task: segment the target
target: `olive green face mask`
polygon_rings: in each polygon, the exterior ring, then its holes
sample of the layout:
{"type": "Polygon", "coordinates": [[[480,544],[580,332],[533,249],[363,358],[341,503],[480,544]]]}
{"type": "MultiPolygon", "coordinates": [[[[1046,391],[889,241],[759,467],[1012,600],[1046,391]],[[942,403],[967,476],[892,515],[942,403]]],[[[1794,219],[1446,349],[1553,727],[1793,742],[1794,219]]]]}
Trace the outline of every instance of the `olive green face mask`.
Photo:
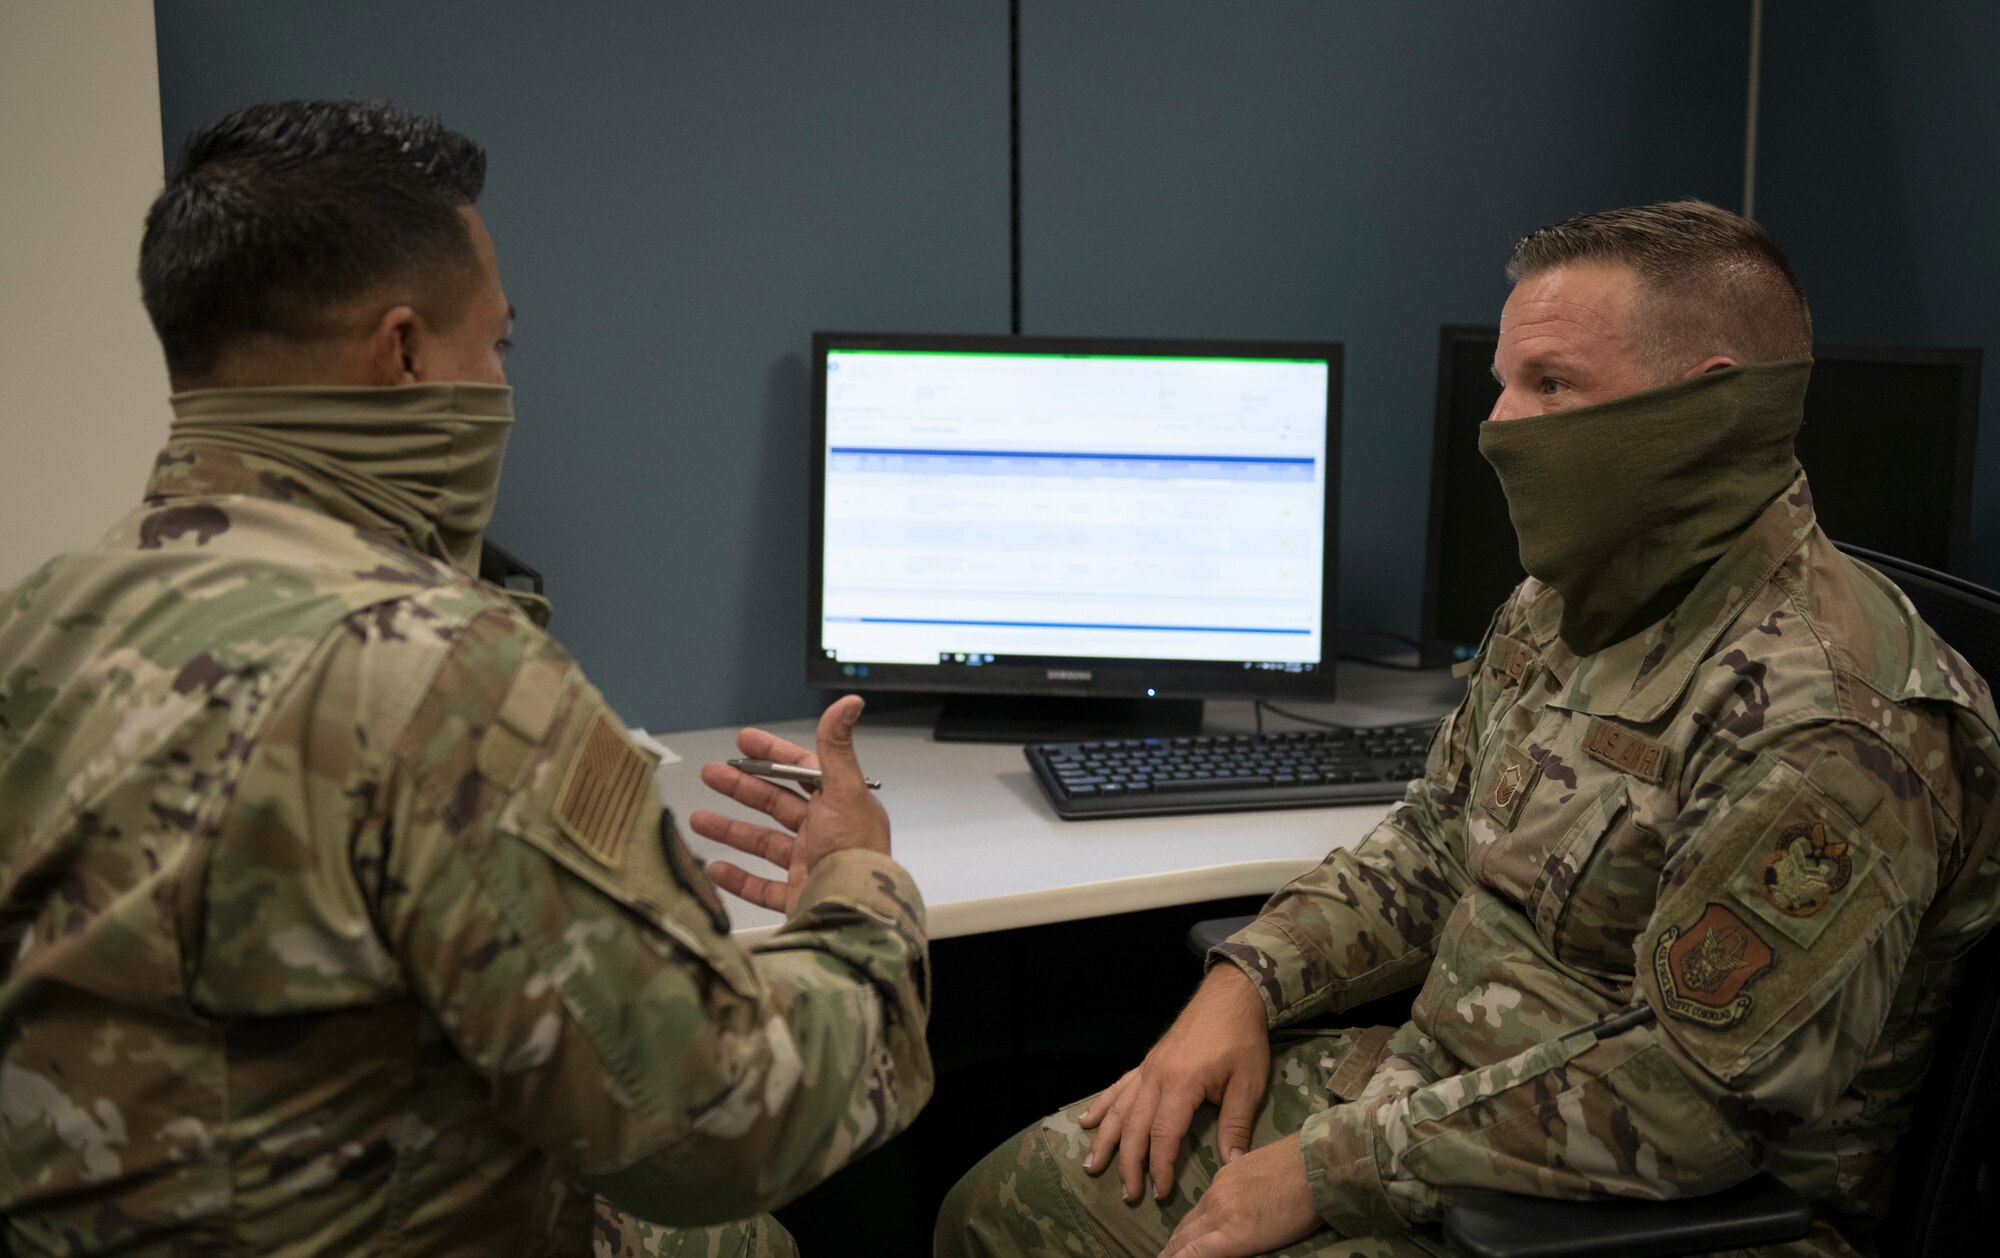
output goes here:
{"type": "Polygon", "coordinates": [[[335,493],[372,528],[476,576],[484,531],[495,506],[503,453],[514,414],[510,387],[456,383],[391,387],[289,387],[204,390],[175,395],[169,445],[193,443],[272,459],[289,465],[323,492],[335,493]]]}
{"type": "Polygon", "coordinates": [[[1578,655],[1591,654],[1644,629],[1678,605],[1702,574],[1791,482],[1799,470],[1793,451],[1812,361],[1724,369],[1592,407],[1507,421],[1487,421],[1479,431],[1479,449],[1501,479],[1525,571],[1556,588],[1563,600],[1560,637],[1578,655]]]}

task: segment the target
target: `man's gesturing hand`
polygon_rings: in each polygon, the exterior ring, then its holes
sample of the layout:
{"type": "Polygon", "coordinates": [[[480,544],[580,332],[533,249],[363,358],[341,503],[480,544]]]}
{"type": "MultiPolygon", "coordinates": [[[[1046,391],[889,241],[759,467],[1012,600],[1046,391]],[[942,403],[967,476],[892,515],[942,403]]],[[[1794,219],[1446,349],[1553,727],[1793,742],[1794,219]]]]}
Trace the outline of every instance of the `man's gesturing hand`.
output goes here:
{"type": "Polygon", "coordinates": [[[1156,1198],[1165,1198],[1173,1182],[1175,1159],[1195,1111],[1204,1101],[1219,1105],[1218,1143],[1225,1163],[1248,1148],[1254,1114],[1268,1082],[1269,1038],[1263,1002],[1247,978],[1231,964],[1218,964],[1211,971],[1185,1009],[1140,1064],[1095,1099],[1078,1121],[1098,1133],[1084,1164],[1090,1174],[1100,1174],[1117,1152],[1124,1199],[1136,1202],[1148,1171],[1156,1198]]]}
{"type": "Polygon", "coordinates": [[[718,886],[759,906],[791,914],[815,866],[830,852],[852,848],[890,853],[890,829],[887,814],[865,783],[853,748],[852,733],[864,705],[858,695],[840,698],[823,713],[817,729],[817,755],[765,731],[753,728],[741,730],[736,743],[745,756],[818,768],[824,773],[821,789],[807,796],[719,763],[704,764],[700,774],[705,785],[774,819],[783,829],[773,829],[698,809],[689,818],[689,826],[698,834],[787,870],[784,882],[757,876],[728,861],[713,861],[708,868],[718,886]]]}
{"type": "Polygon", "coordinates": [[[1302,1159],[1299,1135],[1293,1134],[1241,1156],[1221,1169],[1200,1200],[1170,1236],[1161,1258],[1244,1258],[1268,1253],[1309,1235],[1324,1225],[1316,1210],[1302,1159]]]}

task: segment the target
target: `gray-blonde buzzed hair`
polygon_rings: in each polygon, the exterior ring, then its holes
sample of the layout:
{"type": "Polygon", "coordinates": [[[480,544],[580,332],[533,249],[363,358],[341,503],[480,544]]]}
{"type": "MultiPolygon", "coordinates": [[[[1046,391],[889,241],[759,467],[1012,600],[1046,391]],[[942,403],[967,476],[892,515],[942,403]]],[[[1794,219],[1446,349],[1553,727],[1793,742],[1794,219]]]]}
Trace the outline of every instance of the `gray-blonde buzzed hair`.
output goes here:
{"type": "Polygon", "coordinates": [[[1813,342],[1810,313],[1793,269],[1775,242],[1757,223],[1703,201],[1685,199],[1579,215],[1532,232],[1516,245],[1505,273],[1515,283],[1566,265],[1594,263],[1624,266],[1637,273],[1642,286],[1636,312],[1641,353],[1668,379],[1712,355],[1724,354],[1747,365],[1811,357],[1813,342]]]}

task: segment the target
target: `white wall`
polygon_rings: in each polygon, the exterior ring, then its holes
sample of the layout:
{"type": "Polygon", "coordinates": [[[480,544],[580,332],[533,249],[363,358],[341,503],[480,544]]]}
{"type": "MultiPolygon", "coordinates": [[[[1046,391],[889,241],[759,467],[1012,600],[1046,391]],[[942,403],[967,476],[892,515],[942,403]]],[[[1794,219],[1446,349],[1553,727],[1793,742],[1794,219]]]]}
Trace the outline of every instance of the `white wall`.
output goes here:
{"type": "Polygon", "coordinates": [[[153,5],[142,0],[0,0],[0,588],[10,586],[55,552],[89,544],[136,503],[168,416],[165,367],[140,303],[135,267],[144,213],[164,180],[153,5]]]}

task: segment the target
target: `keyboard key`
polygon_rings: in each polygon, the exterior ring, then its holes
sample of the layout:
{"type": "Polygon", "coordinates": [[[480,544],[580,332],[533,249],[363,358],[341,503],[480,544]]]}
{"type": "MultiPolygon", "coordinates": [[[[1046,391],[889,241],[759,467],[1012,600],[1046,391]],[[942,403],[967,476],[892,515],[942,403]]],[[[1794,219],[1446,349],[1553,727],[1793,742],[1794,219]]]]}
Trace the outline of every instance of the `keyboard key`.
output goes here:
{"type": "Polygon", "coordinates": [[[1199,778],[1176,775],[1174,779],[1157,783],[1156,791],[1175,791],[1242,789],[1272,785],[1272,778],[1263,775],[1247,776],[1199,778]]]}

